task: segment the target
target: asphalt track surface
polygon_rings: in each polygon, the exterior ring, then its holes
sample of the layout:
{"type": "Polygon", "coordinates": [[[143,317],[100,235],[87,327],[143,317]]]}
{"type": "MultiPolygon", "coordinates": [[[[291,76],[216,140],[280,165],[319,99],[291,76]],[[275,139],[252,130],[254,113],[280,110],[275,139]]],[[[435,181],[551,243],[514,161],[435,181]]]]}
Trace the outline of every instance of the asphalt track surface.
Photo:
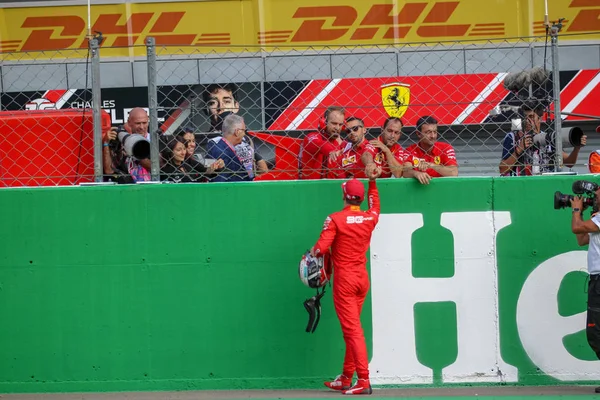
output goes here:
{"type": "Polygon", "coordinates": [[[531,387],[527,386],[499,387],[426,388],[374,389],[372,396],[345,396],[327,389],[319,390],[268,390],[224,391],[190,391],[168,392],[132,392],[110,393],[79,393],[27,394],[0,394],[0,400],[149,400],[225,400],[252,399],[256,400],[277,399],[283,400],[292,399],[300,400],[309,399],[334,399],[356,397],[374,400],[383,399],[421,399],[430,400],[443,397],[451,397],[455,400],[471,400],[475,397],[487,400],[496,400],[507,397],[511,400],[529,400],[533,397],[543,396],[544,400],[573,400],[600,399],[600,394],[595,394],[594,390],[595,386],[551,386],[531,387]]]}

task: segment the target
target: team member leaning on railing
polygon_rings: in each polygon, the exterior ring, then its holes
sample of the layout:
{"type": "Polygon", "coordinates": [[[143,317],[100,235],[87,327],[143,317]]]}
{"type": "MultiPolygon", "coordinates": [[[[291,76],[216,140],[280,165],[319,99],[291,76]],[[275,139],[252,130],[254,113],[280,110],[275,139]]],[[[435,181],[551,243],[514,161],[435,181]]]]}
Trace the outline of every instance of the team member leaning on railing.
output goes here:
{"type": "MultiPolygon", "coordinates": [[[[385,120],[382,128],[382,132],[377,139],[371,140],[370,144],[378,150],[375,156],[375,163],[382,166],[381,178],[389,178],[392,176],[399,178],[403,177],[404,165],[407,161],[409,154],[398,142],[402,134],[403,123],[401,119],[396,117],[390,117],[385,120]]],[[[412,167],[410,163],[407,166],[412,167]]]]}
{"type": "Polygon", "coordinates": [[[454,148],[448,143],[438,141],[438,122],[433,116],[421,116],[417,122],[416,131],[419,141],[406,149],[410,155],[406,164],[410,168],[405,169],[404,174],[405,177],[413,177],[423,184],[428,184],[433,177],[441,177],[458,176],[458,165],[455,154],[454,148]]]}

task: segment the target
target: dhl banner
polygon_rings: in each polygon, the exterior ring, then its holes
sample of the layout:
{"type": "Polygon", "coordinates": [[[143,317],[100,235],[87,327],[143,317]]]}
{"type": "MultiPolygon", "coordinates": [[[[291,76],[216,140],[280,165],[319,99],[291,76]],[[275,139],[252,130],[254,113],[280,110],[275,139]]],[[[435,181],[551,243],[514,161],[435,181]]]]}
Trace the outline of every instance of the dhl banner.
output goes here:
{"type": "MultiPolygon", "coordinates": [[[[158,45],[171,47],[159,50],[159,54],[176,53],[204,53],[280,47],[303,49],[310,46],[375,45],[453,41],[475,41],[487,38],[498,39],[544,35],[544,0],[284,0],[213,0],[209,1],[154,2],[150,3],[126,2],[91,6],[91,31],[102,32],[104,39],[102,57],[128,57],[145,55],[144,40],[149,36],[155,37],[158,45]]],[[[0,53],[19,52],[35,52],[30,58],[47,58],[48,54],[39,52],[61,49],[87,49],[87,8],[84,1],[79,5],[31,7],[25,2],[19,7],[0,8],[0,53]]],[[[548,2],[550,22],[564,17],[561,41],[600,39],[600,0],[553,0],[548,2]]],[[[62,56],[69,57],[69,52],[63,52],[62,56]]]]}

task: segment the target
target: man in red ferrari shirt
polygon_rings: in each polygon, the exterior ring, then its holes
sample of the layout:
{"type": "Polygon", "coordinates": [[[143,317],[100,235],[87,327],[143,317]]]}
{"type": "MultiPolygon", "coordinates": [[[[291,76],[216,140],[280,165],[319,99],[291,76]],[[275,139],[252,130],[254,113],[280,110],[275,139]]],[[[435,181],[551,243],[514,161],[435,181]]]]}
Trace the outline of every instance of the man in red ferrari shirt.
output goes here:
{"type": "Polygon", "coordinates": [[[378,150],[374,160],[376,164],[382,166],[382,171],[381,178],[388,178],[393,176],[400,179],[403,175],[404,164],[408,156],[407,152],[398,142],[402,134],[401,130],[403,126],[402,119],[395,117],[388,117],[383,125],[382,132],[378,138],[370,141],[370,144],[378,150]]]}
{"type": "Polygon", "coordinates": [[[374,161],[377,151],[365,138],[366,129],[363,120],[357,117],[351,117],[346,120],[346,130],[347,134],[346,138],[347,142],[341,151],[335,153],[329,158],[328,167],[327,178],[331,179],[342,178],[366,178],[369,173],[376,165],[374,161]]]}
{"type": "Polygon", "coordinates": [[[344,144],[340,136],[344,123],[345,111],[342,107],[332,106],[325,111],[324,120],[324,126],[319,125],[319,131],[308,134],[304,139],[301,146],[298,158],[299,162],[299,179],[321,179],[325,177],[328,158],[331,153],[341,149],[344,144]]]}
{"type": "Polygon", "coordinates": [[[366,266],[366,253],[370,245],[371,236],[378,222],[380,211],[379,196],[375,179],[381,175],[381,167],[377,166],[370,171],[369,178],[368,198],[369,210],[361,211],[360,206],[364,198],[364,184],[355,178],[342,183],[344,208],[326,217],[319,239],[311,250],[313,257],[329,252],[331,247],[331,259],[333,266],[333,301],[341,326],[346,347],[342,373],[332,381],[325,382],[325,386],[335,390],[340,390],[344,394],[372,394],[369,377],[367,348],[360,319],[363,304],[370,286],[369,275],[366,266]],[[355,371],[359,377],[354,386],[351,385],[355,371]]]}
{"type": "MultiPolygon", "coordinates": [[[[407,150],[410,154],[408,161],[412,163],[412,169],[405,169],[404,174],[405,177],[413,177],[423,184],[428,184],[432,177],[458,176],[458,165],[455,154],[454,148],[448,143],[437,141],[438,135],[438,121],[434,118],[430,116],[422,116],[417,123],[417,134],[419,142],[408,147],[407,150]]],[[[409,166],[411,164],[407,163],[405,165],[409,166]]]]}

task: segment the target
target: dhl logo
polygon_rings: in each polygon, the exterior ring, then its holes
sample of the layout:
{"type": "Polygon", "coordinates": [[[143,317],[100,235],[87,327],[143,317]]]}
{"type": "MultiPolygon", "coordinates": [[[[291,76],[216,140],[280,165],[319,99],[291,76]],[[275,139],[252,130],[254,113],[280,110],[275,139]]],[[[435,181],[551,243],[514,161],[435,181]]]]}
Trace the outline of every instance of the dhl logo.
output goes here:
{"type": "MultiPolygon", "coordinates": [[[[292,17],[303,20],[298,31],[278,31],[269,36],[259,33],[259,40],[263,43],[308,43],[336,41],[351,33],[349,40],[358,42],[379,39],[405,39],[410,32],[423,39],[473,37],[481,36],[490,37],[505,35],[505,22],[474,23],[450,23],[461,1],[441,1],[437,2],[407,2],[395,13],[393,4],[375,4],[363,15],[359,15],[357,9],[349,5],[337,6],[299,7],[292,17]]],[[[586,8],[579,11],[570,25],[568,20],[562,21],[568,33],[598,31],[600,27],[600,2],[596,0],[572,0],[569,8],[586,8]]],[[[535,21],[532,27],[535,35],[545,33],[543,21],[535,21]]]]}
{"type": "MultiPolygon", "coordinates": [[[[186,14],[185,10],[176,12],[142,13],[135,13],[123,23],[119,22],[123,20],[123,14],[103,14],[99,15],[92,27],[92,31],[101,32],[105,38],[101,46],[112,47],[124,47],[143,44],[147,36],[155,37],[157,45],[227,45],[231,43],[230,33],[180,34],[175,32],[186,14]]],[[[43,16],[27,17],[20,28],[31,29],[31,31],[19,49],[20,41],[12,41],[0,42],[0,50],[7,51],[41,51],[74,48],[88,48],[88,42],[86,38],[86,24],[83,18],[75,15],[49,17],[43,16]]]]}
{"type": "MultiPolygon", "coordinates": [[[[215,24],[204,33],[195,32],[195,22],[203,18],[202,4],[190,10],[163,10],[167,3],[155,6],[154,11],[127,13],[100,13],[92,23],[92,30],[102,32],[105,39],[101,46],[108,47],[128,47],[143,44],[147,36],[154,36],[159,46],[177,45],[181,46],[204,45],[210,50],[212,46],[223,47],[234,44],[250,46],[254,44],[267,45],[284,43],[295,44],[322,44],[380,42],[405,39],[409,36],[424,41],[484,37],[501,37],[515,34],[509,28],[516,24],[504,18],[505,12],[489,10],[486,14],[501,21],[486,20],[474,22],[475,17],[464,17],[471,11],[465,1],[426,1],[422,0],[397,4],[372,4],[368,6],[356,2],[352,5],[285,6],[283,16],[277,8],[278,18],[268,25],[269,30],[240,30],[232,27],[230,32],[225,32],[215,24]]],[[[76,12],[60,16],[46,15],[33,16],[20,10],[15,16],[23,18],[23,22],[7,32],[8,37],[0,41],[0,52],[23,51],[43,51],[65,49],[87,48],[85,9],[77,6],[76,12]]],[[[563,21],[565,33],[599,32],[600,28],[600,5],[598,0],[570,0],[568,7],[560,10],[569,12],[568,19],[563,21]]],[[[520,35],[544,34],[544,27],[542,21],[537,20],[520,35]]],[[[234,18],[242,25],[253,27],[264,25],[242,14],[234,18]]],[[[12,20],[10,11],[4,10],[6,20],[12,20]]],[[[480,8],[488,2],[476,2],[480,8]]]]}

